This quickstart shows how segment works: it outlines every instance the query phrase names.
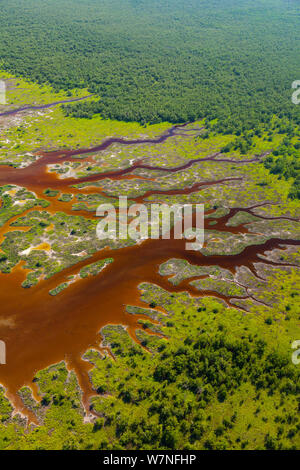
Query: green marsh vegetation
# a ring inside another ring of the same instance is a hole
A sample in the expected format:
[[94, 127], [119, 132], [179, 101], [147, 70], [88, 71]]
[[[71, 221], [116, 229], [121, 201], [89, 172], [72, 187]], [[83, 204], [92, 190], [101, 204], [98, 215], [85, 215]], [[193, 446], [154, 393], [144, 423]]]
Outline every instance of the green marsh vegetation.
[[[158, 196], [164, 202], [204, 202], [207, 209], [218, 209], [220, 217], [232, 207], [245, 207], [264, 201], [272, 201], [272, 205], [259, 208], [259, 215], [299, 217], [299, 107], [291, 105], [291, 82], [299, 77], [299, 3], [280, 0], [213, 0], [192, 0], [188, 2], [153, 0], [49, 0], [12, 0], [2, 7], [0, 15], [1, 33], [0, 42], [1, 78], [15, 79], [8, 93], [10, 107], [44, 104], [94, 92], [93, 99], [39, 113], [24, 113], [21, 123], [13, 120], [1, 133], [0, 163], [20, 167], [33, 161], [35, 149], [81, 148], [96, 145], [109, 136], [136, 138], [158, 136], [174, 123], [197, 121], [189, 127], [207, 127], [204, 131], [170, 139], [159, 146], [124, 147], [115, 145], [86, 165], [80, 155], [77, 163], [58, 165], [50, 170], [64, 175], [71, 168], [78, 176], [128, 166], [131, 160], [145, 159], [149, 165], [173, 167], [221, 151], [232, 163], [200, 163], [187, 170], [170, 176], [160, 172], [136, 171], [139, 176], [156, 177], [156, 181], [107, 179], [99, 182], [111, 199], [98, 194], [78, 195], [60, 194], [49, 187], [43, 196], [60, 201], [74, 203], [73, 209], [94, 209], [103, 200], [113, 202], [120, 193], [134, 198], [151, 189], [186, 188], [195, 182], [233, 176], [243, 176], [242, 184], [217, 186], [186, 196]], [[249, 272], [241, 271], [239, 277], [250, 289], [256, 301], [234, 302], [230, 308], [213, 296], [192, 299], [187, 293], [169, 293], [152, 284], [140, 285], [145, 307], [124, 306], [131, 315], [142, 313], [150, 318], [141, 320], [137, 335], [140, 345], [134, 342], [121, 325], [109, 325], [102, 329], [103, 345], [109, 346], [115, 360], [94, 350], [87, 351], [83, 358], [93, 364], [90, 375], [95, 394], [91, 405], [97, 416], [86, 415], [76, 375], [62, 362], [37, 373], [34, 379], [42, 401], [36, 402], [28, 386], [18, 391], [25, 404], [39, 418], [40, 426], [28, 426], [20, 414], [13, 415], [11, 406], [0, 386], [0, 449], [299, 449], [299, 367], [291, 363], [291, 343], [299, 337], [299, 274], [297, 270], [264, 267], [260, 270], [268, 282], [257, 281]], [[47, 213], [48, 201], [38, 198], [24, 188], [3, 185], [0, 189], [1, 206], [0, 226], [20, 215], [1, 242], [0, 271], [8, 274], [22, 259], [31, 271], [22, 285], [28, 288], [37, 284], [42, 276], [49, 277], [99, 251], [103, 246], [93, 241], [96, 221], [74, 215]], [[232, 227], [245, 220], [258, 236], [250, 240], [216, 231], [209, 235], [208, 251], [212, 254], [232, 253], [275, 234], [297, 238], [296, 223], [289, 221], [263, 221], [240, 211], [229, 223]], [[173, 260], [160, 267], [161, 275], [172, 275], [170, 287], [199, 274], [211, 276], [194, 283], [200, 288], [234, 296], [245, 295], [244, 289], [233, 283], [232, 274], [215, 266], [208, 269]], [[78, 277], [96, 276], [113, 258], [82, 267]], [[294, 264], [300, 259], [293, 250], [278, 250], [272, 260]], [[235, 160], [249, 160], [268, 151], [261, 161], [240, 166]], [[52, 259], [47, 250], [37, 249], [24, 254], [31, 246], [38, 247], [42, 240], [50, 245]], [[76, 276], [49, 292], [57, 296]], [[151, 324], [154, 317], [160, 324]]]
[[[186, 293], [171, 294], [155, 286], [147, 284], [141, 285], [142, 297], [145, 303], [144, 313], [149, 312], [149, 322], [143, 319], [138, 335], [143, 347], [135, 343], [121, 326], [107, 326], [102, 331], [103, 345], [111, 347], [114, 357], [102, 356], [92, 349], [83, 356], [93, 364], [91, 378], [95, 392], [92, 407], [99, 414], [89, 422], [83, 422], [84, 411], [81, 402], [81, 395], [75, 375], [61, 363], [39, 372], [34, 380], [40, 391], [41, 402], [37, 404], [28, 388], [20, 391], [29, 408], [40, 418], [41, 426], [27, 429], [17, 416], [11, 417], [12, 408], [0, 390], [0, 448], [5, 449], [13, 448], [38, 449], [278, 449], [294, 449], [299, 447], [299, 370], [292, 362], [290, 344], [296, 337], [296, 325], [299, 320], [299, 297], [296, 290], [299, 277], [296, 272], [283, 277], [275, 275], [269, 285], [278, 298], [277, 306], [271, 309], [261, 306], [246, 315], [234, 308], [228, 309], [216, 298], [190, 299]], [[152, 328], [151, 317], [154, 313], [161, 323], [160, 329], [164, 337], [148, 335]], [[155, 306], [162, 306], [167, 314], [155, 311]]]

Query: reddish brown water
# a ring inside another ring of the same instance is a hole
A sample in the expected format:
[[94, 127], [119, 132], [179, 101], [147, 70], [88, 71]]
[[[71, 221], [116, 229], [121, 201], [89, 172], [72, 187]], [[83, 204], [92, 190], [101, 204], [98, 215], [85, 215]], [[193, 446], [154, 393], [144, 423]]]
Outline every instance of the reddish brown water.
[[[192, 264], [205, 266], [218, 265], [234, 272], [238, 266], [247, 266], [255, 273], [254, 263], [262, 261], [258, 256], [283, 244], [299, 245], [298, 241], [273, 239], [262, 245], [248, 247], [238, 256], [214, 256], [206, 257], [199, 253], [185, 251], [185, 240], [170, 240], [149, 240], [137, 246], [116, 250], [103, 250], [92, 257], [55, 275], [49, 280], [42, 280], [37, 286], [25, 290], [20, 286], [27, 273], [22, 267], [22, 263], [9, 275], [0, 274], [0, 338], [5, 341], [7, 348], [7, 364], [0, 366], [0, 381], [7, 389], [8, 396], [18, 408], [24, 410], [22, 403], [16, 392], [24, 383], [34, 388], [32, 380], [37, 371], [65, 359], [68, 366], [76, 371], [84, 394], [84, 401], [87, 408], [89, 399], [93, 392], [88, 376], [89, 364], [81, 359], [82, 354], [90, 347], [98, 348], [101, 341], [99, 333], [101, 328], [108, 323], [125, 325], [134, 340], [138, 321], [142, 316], [126, 314], [125, 308], [127, 304], [145, 306], [140, 300], [138, 285], [142, 282], [154, 283], [167, 290], [177, 292], [186, 290], [193, 296], [212, 294], [208, 292], [200, 293], [186, 281], [175, 287], [158, 273], [159, 265], [171, 258], [187, 259]], [[46, 172], [47, 164], [60, 162], [77, 154], [89, 153], [91, 149], [65, 152], [45, 153], [41, 158], [27, 168], [20, 170], [5, 166], [0, 167], [0, 185], [11, 183], [23, 186], [44, 198], [43, 190], [50, 187], [66, 192], [80, 192], [69, 187], [75, 182], [101, 180], [109, 174], [93, 175], [80, 180], [72, 179], [58, 179], [54, 173]], [[113, 257], [115, 261], [97, 276], [79, 280], [55, 297], [49, 296], [49, 291], [66, 280], [68, 276], [78, 273], [83, 266], [107, 257]], [[220, 219], [215, 219], [217, 223], [212, 229], [244, 233], [248, 231], [245, 227], [227, 227], [226, 222], [240, 209], [232, 209], [228, 215]], [[223, 184], [236, 178], [231, 179], [197, 183], [192, 188], [169, 191], [169, 194], [188, 194], [193, 191], [198, 191], [209, 184]], [[72, 214], [71, 203], [62, 203], [52, 198], [47, 198], [52, 204], [46, 211], [54, 212], [60, 209]], [[137, 140], [110, 139], [94, 149], [103, 149], [116, 142], [128, 145], [139, 144], [145, 141]], [[158, 143], [173, 135], [177, 128], [175, 127], [159, 138], [146, 140], [146, 142]], [[121, 178], [132, 170], [131, 166], [130, 171], [126, 169], [109, 173], [110, 177]], [[16, 217], [0, 229], [0, 243], [7, 231], [12, 229], [8, 226]], [[166, 170], [171, 173], [187, 167], [195, 162], [190, 162], [183, 166]], [[158, 193], [166, 193], [163, 191], [149, 191], [143, 197]], [[213, 294], [227, 302], [231, 299], [224, 296]], [[92, 188], [90, 192], [101, 192], [101, 188]], [[80, 214], [87, 216], [85, 211], [75, 213]], [[134, 166], [148, 168], [141, 164]]]

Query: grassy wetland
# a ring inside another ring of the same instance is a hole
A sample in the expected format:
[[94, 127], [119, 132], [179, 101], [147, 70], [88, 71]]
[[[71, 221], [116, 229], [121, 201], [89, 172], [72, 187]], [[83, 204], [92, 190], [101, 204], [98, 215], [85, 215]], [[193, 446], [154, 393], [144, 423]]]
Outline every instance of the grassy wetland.
[[[292, 344], [299, 339], [300, 223], [299, 188], [300, 124], [298, 108], [258, 106], [247, 115], [243, 104], [227, 121], [220, 109], [214, 111], [212, 95], [198, 113], [192, 106], [194, 94], [185, 81], [183, 101], [190, 104], [190, 112], [183, 111], [176, 86], [173, 97], [177, 106], [168, 106], [168, 93], [159, 107], [147, 92], [150, 74], [155, 97], [161, 96], [156, 85], [162, 81], [167, 90], [175, 75], [164, 75], [160, 65], [156, 76], [147, 69], [146, 83], [136, 82], [140, 97], [133, 100], [134, 81], [129, 82], [123, 97], [116, 93], [116, 77], [109, 88], [98, 68], [92, 72], [93, 57], [87, 57], [89, 74], [77, 75], [72, 66], [69, 75], [60, 67], [54, 77], [47, 61], [38, 74], [36, 66], [28, 67], [29, 56], [25, 50], [24, 63], [12, 66], [13, 50], [1, 63], [0, 77], [6, 84], [6, 104], [0, 105], [0, 338], [7, 346], [7, 364], [0, 364], [0, 449], [75, 449], [82, 450], [157, 449], [214, 450], [237, 449], [300, 449], [299, 394], [299, 364], [292, 362]], [[117, 208], [119, 196], [127, 196], [129, 203], [146, 204], [205, 204], [205, 243], [200, 252], [185, 250], [185, 240], [100, 240], [96, 234], [98, 205], [108, 203]], [[229, 86], [231, 73], [235, 81], [242, 73], [234, 59], [224, 84], [226, 109], [236, 85]], [[227, 0], [226, 21], [218, 31], [218, 41], [227, 37], [225, 24], [230, 26], [232, 1]], [[281, 1], [269, 0], [275, 11], [267, 10], [273, 26], [278, 23]], [[279, 40], [272, 29], [267, 34], [267, 46]], [[251, 92], [256, 100], [263, 92], [259, 84]], [[196, 66], [190, 56], [187, 81]], [[107, 74], [117, 57], [110, 57], [112, 63], [104, 63]], [[58, 43], [64, 42], [64, 33], [59, 25]], [[53, 64], [59, 64], [60, 56], [52, 56]], [[103, 16], [111, 11], [106, 1]], [[5, 27], [6, 41], [11, 35], [10, 29]], [[280, 59], [288, 44], [284, 43], [280, 50]], [[157, 1], [151, 9], [156, 19]], [[242, 25], [245, 11], [239, 7]], [[261, 20], [260, 7], [254, 14]], [[13, 14], [7, 6], [4, 15]], [[32, 46], [36, 32], [29, 37]], [[146, 108], [140, 114], [143, 98]], [[277, 88], [271, 96], [276, 102]], [[125, 108], [131, 97], [133, 106]], [[294, 71], [292, 58], [288, 66]], [[135, 64], [129, 60], [129, 71]], [[196, 34], [192, 23], [190, 33]]]

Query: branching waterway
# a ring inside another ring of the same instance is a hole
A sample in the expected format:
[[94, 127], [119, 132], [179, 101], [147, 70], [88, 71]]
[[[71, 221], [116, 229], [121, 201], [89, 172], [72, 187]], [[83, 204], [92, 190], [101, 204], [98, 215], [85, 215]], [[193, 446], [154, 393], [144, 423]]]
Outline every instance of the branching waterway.
[[[246, 266], [256, 275], [256, 263], [275, 265], [272, 261], [260, 258], [264, 253], [287, 245], [299, 245], [298, 240], [271, 238], [264, 243], [246, 247], [239, 255], [205, 256], [199, 252], [185, 251], [185, 240], [148, 240], [134, 246], [113, 250], [108, 248], [95, 253], [92, 257], [67, 268], [48, 279], [42, 279], [36, 286], [26, 289], [20, 287], [27, 273], [21, 262], [9, 275], [0, 273], [0, 336], [7, 346], [7, 363], [0, 368], [0, 382], [7, 388], [7, 394], [17, 408], [27, 413], [17, 391], [25, 384], [31, 386], [37, 398], [37, 391], [32, 380], [36, 372], [54, 363], [65, 360], [69, 368], [75, 369], [83, 393], [85, 407], [89, 407], [89, 399], [94, 393], [88, 375], [90, 364], [82, 359], [83, 353], [89, 348], [101, 349], [100, 329], [108, 324], [121, 324], [127, 327], [129, 334], [136, 340], [135, 331], [143, 315], [133, 315], [126, 313], [125, 305], [146, 306], [140, 299], [139, 283], [146, 282], [155, 284], [170, 292], [186, 291], [192, 296], [214, 295], [229, 305], [232, 298], [209, 291], [199, 291], [190, 284], [191, 278], [175, 286], [159, 274], [159, 266], [172, 258], [183, 259], [196, 266], [219, 266], [235, 273], [238, 267]], [[120, 138], [109, 138], [94, 148], [40, 153], [40, 157], [26, 168], [18, 169], [8, 166], [0, 166], [0, 185], [11, 184], [22, 186], [52, 203], [46, 210], [54, 214], [58, 210], [81, 215], [81, 211], [73, 213], [70, 203], [59, 202], [44, 195], [44, 189], [51, 188], [75, 194], [84, 193], [73, 184], [97, 181], [106, 178], [121, 179], [136, 169], [159, 170], [169, 174], [184, 170], [201, 161], [245, 163], [249, 161], [239, 161], [216, 154], [202, 159], [192, 160], [178, 167], [157, 167], [138, 162], [128, 168], [77, 178], [60, 179], [56, 174], [47, 171], [47, 165], [67, 161], [77, 156], [101, 151], [116, 143], [123, 145], [159, 144], [180, 133], [185, 126], [175, 126], [158, 138], [128, 140]], [[49, 295], [49, 291], [66, 281], [69, 276], [77, 274], [84, 266], [112, 256], [115, 260], [96, 276], [79, 279], [55, 297]], [[248, 229], [242, 224], [234, 228], [227, 225], [229, 219], [240, 211], [248, 212], [253, 215], [257, 215], [254, 211], [259, 205], [247, 208], [231, 209], [225, 217], [217, 218], [210, 214], [209, 222], [214, 222], [213, 230], [234, 233], [247, 233]], [[220, 185], [240, 180], [242, 178], [226, 178], [217, 180], [197, 182], [189, 188], [165, 191], [155, 190], [147, 192], [136, 200], [141, 200], [155, 194], [189, 194], [211, 185]], [[11, 223], [18, 219], [20, 215], [9, 220], [0, 230], [0, 243], [8, 231], [12, 230]], [[101, 188], [94, 187], [87, 190], [95, 193], [101, 193]], [[257, 156], [250, 161], [260, 161], [261, 157]], [[26, 210], [23, 215], [39, 208]], [[270, 220], [260, 214], [259, 218]]]
[[67, 99], [47, 104], [34, 106], [34, 105], [30, 106], [26, 106], [18, 108], [5, 111], [1, 113], [0, 112], [0, 117], [10, 116], [15, 115], [21, 113], [25, 111], [33, 111], [49, 109], [50, 108], [58, 105], [70, 103], [85, 100], [93, 96], [94, 95], [90, 95], [82, 97]]

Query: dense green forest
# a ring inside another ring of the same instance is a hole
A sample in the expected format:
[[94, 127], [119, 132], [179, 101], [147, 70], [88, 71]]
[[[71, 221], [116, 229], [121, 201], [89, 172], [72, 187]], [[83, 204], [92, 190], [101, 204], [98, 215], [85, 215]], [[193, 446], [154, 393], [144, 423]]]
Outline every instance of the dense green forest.
[[[300, 77], [300, 43], [298, 37], [300, 14], [300, 3], [296, 0], [190, 0], [183, 3], [178, 0], [121, 0], [12, 0], [8, 3], [2, 2], [0, 12], [0, 59], [2, 68], [40, 83], [48, 83], [56, 90], [86, 87], [95, 95], [95, 100], [65, 106], [64, 111], [68, 116], [91, 118], [96, 112], [107, 118], [141, 123], [167, 121], [176, 123], [190, 121], [205, 117], [209, 126], [216, 132], [238, 135], [236, 146], [245, 154], [250, 145], [248, 130], [258, 135], [263, 127], [272, 128], [272, 118], [274, 114], [286, 119], [292, 133], [295, 126], [300, 124], [300, 107], [291, 104], [292, 82]], [[272, 173], [295, 179], [291, 198], [299, 198], [299, 150], [286, 143], [264, 162]], [[230, 152], [232, 146], [225, 149]]]
[[177, 122], [190, 121], [204, 117], [211, 119], [218, 118], [218, 131], [229, 133], [255, 127], [258, 122], [267, 121], [274, 112], [299, 121], [299, 107], [291, 105], [291, 83], [300, 77], [299, 62], [300, 44], [296, 33], [299, 27], [300, 4], [296, 0], [190, 0], [183, 2], [179, 0], [53, 0], [12, 0], [8, 3], [1, 2], [0, 19], [1, 28], [0, 45], [0, 56], [6, 69], [41, 83], [48, 82], [56, 89], [71, 89], [75, 87], [88, 87], [96, 96], [95, 103], [81, 103], [66, 108], [67, 112], [75, 116], [88, 117], [99, 111], [105, 118], [152, 123], [163, 121]]
[[[17, 312], [13, 298], [11, 317], [3, 316], [2, 330], [20, 331], [20, 317], [26, 317], [26, 329], [39, 333], [41, 319], [47, 318], [46, 331], [52, 332], [52, 320], [64, 315], [73, 319], [70, 323], [55, 322], [55, 335], [59, 328], [75, 342], [77, 315], [83, 318], [82, 328], [93, 328], [86, 313], [92, 306], [88, 293], [95, 293], [99, 318], [107, 308], [112, 323], [95, 329], [98, 339], [79, 355], [92, 366], [88, 371], [93, 394], [89, 402], [66, 347], [58, 362], [32, 373], [32, 382], [17, 390], [26, 410], [33, 414], [38, 425], [27, 425], [24, 415], [16, 413], [4, 386], [0, 382], [0, 449], [189, 450], [261, 449], [290, 450], [300, 449], [300, 367], [292, 359], [299, 329], [299, 277], [297, 248], [300, 189], [300, 105], [292, 105], [292, 82], [300, 78], [300, 0], [13, 0], [0, 2], [0, 69], [11, 87], [8, 107], [20, 113], [8, 116], [2, 129], [0, 169], [10, 177], [1, 188], [0, 245], [1, 279], [9, 284], [11, 274], [25, 272], [22, 285], [33, 301], [28, 316]], [[87, 260], [102, 249], [90, 235], [97, 223], [93, 211], [103, 200], [115, 203], [118, 194], [150, 205], [158, 194], [161, 202], [205, 202], [207, 238], [200, 264], [190, 264], [173, 248], [177, 259], [155, 262], [165, 288], [157, 286], [145, 260], [145, 275], [126, 258], [126, 265], [116, 264], [117, 276], [98, 271], [109, 264], [108, 271], [118, 260], [118, 247], [108, 259]], [[121, 308], [136, 321], [137, 329], [120, 325], [102, 292], [109, 286], [111, 276], [114, 296], [119, 296]], [[21, 106], [63, 102], [69, 96], [87, 96], [87, 90], [94, 95], [86, 100], [45, 111], [20, 112]], [[86, 150], [97, 146], [109, 136], [122, 136], [126, 140], [147, 139], [139, 146], [115, 144], [101, 152]], [[194, 122], [160, 144], [149, 144], [175, 123]], [[132, 268], [139, 290], [127, 301], [122, 292], [130, 288], [127, 274]], [[50, 315], [38, 300], [36, 324], [30, 320], [41, 291], [46, 292]], [[53, 276], [64, 276], [66, 281], [47, 286]], [[93, 276], [93, 289], [81, 290], [81, 284], [87, 286]], [[134, 172], [115, 177], [131, 165]], [[47, 157], [44, 173], [34, 173], [43, 163]], [[26, 177], [9, 179], [23, 171]], [[135, 169], [133, 162], [145, 163]], [[3, 288], [5, 302], [10, 299]]]

